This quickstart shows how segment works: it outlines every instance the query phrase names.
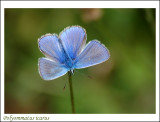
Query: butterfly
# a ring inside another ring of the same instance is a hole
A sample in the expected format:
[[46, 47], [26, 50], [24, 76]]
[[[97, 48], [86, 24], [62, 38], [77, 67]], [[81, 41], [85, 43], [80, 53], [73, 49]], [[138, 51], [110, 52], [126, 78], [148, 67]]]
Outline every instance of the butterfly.
[[72, 26], [64, 29], [59, 35], [55, 34], [47, 34], [38, 39], [38, 44], [40, 51], [46, 56], [38, 59], [40, 60], [38, 60], [39, 73], [43, 80], [52, 80], [64, 75], [68, 72], [71, 72], [73, 75], [74, 69], [80, 69], [96, 65], [105, 61], [109, 59], [110, 55], [108, 49], [102, 44], [97, 40], [94, 40], [90, 41], [86, 46], [87, 35], [85, 29], [79, 26]]

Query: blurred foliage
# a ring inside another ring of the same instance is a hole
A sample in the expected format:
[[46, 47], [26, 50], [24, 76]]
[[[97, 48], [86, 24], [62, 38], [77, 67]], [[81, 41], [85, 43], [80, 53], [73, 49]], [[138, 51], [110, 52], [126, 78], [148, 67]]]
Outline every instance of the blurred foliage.
[[[107, 113], [111, 114], [130, 113], [155, 113], [155, 9], [11, 9], [7, 8], [5, 11], [5, 113], [71, 113], [71, 106], [68, 81], [65, 91], [63, 88], [68, 79], [66, 75], [53, 81], [46, 81], [42, 80], [38, 72], [38, 58], [45, 57], [38, 48], [37, 40], [43, 35], [47, 33], [60, 33], [65, 27], [73, 25], [79, 25], [86, 29], [87, 35], [87, 42], [93, 39], [97, 39], [103, 43], [109, 49], [111, 56], [107, 62], [91, 67], [84, 69], [76, 70], [73, 79], [73, 85], [75, 101], [76, 113]], [[88, 78], [87, 76], [91, 76], [93, 78]]]

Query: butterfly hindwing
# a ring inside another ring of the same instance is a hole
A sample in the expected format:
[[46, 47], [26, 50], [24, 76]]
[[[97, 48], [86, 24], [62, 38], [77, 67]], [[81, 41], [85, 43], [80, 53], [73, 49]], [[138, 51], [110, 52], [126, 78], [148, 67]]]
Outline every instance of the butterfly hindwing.
[[38, 63], [39, 65], [39, 72], [41, 76], [44, 80], [52, 80], [64, 75], [68, 72], [68, 70], [64, 65], [57, 63], [59, 62], [54, 62], [51, 60], [47, 58], [40, 58]]
[[81, 69], [79, 68], [84, 68], [98, 64], [103, 62], [109, 59], [110, 55], [108, 49], [98, 41], [96, 40], [92, 40], [94, 41], [91, 41], [87, 44], [85, 48], [80, 55], [76, 58], [74, 66], [74, 68]]

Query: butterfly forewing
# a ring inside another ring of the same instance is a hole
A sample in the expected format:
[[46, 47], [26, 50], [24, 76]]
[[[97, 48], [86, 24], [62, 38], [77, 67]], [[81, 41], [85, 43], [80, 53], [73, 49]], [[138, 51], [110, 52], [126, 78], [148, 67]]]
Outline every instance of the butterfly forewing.
[[69, 27], [65, 29], [65, 30], [61, 32], [60, 36], [59, 36], [66, 52], [67, 52], [71, 59], [74, 60], [80, 53], [84, 47], [86, 43], [86, 33], [84, 29], [82, 27], [78, 26], [71, 26], [73, 27]]
[[48, 34], [44, 36], [43, 36], [40, 38], [38, 43], [39, 45], [40, 50], [44, 53], [45, 56], [51, 59], [56, 62], [64, 63], [65, 59], [64, 52], [63, 54], [62, 48], [61, 46], [58, 38], [57, 35]]
[[77, 69], [89, 67], [103, 62], [109, 59], [110, 55], [108, 49], [98, 41], [94, 40], [92, 41], [90, 41], [87, 45], [83, 51], [76, 59], [74, 64], [74, 68], [78, 68]]

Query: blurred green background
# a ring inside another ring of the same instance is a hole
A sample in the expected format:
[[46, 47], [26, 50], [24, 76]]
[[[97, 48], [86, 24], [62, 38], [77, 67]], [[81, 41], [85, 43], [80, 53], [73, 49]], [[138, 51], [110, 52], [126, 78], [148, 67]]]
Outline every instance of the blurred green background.
[[[79, 25], [86, 29], [87, 35], [87, 42], [93, 39], [97, 39], [103, 43], [109, 50], [111, 55], [110, 59], [106, 62], [95, 66], [84, 69], [76, 70], [73, 79], [73, 86], [75, 102], [76, 113], [114, 114], [133, 113], [155, 113], [155, 9], [5, 9], [5, 113], [71, 113], [71, 105], [68, 82], [65, 90], [62, 89], [68, 79], [67, 75], [64, 76], [52, 81], [46, 81], [42, 80], [38, 72], [38, 58], [45, 57], [38, 48], [37, 40], [43, 35], [47, 33], [55, 33], [59, 34], [65, 27], [73, 25]], [[91, 76], [93, 78], [88, 78], [87, 76]]]

